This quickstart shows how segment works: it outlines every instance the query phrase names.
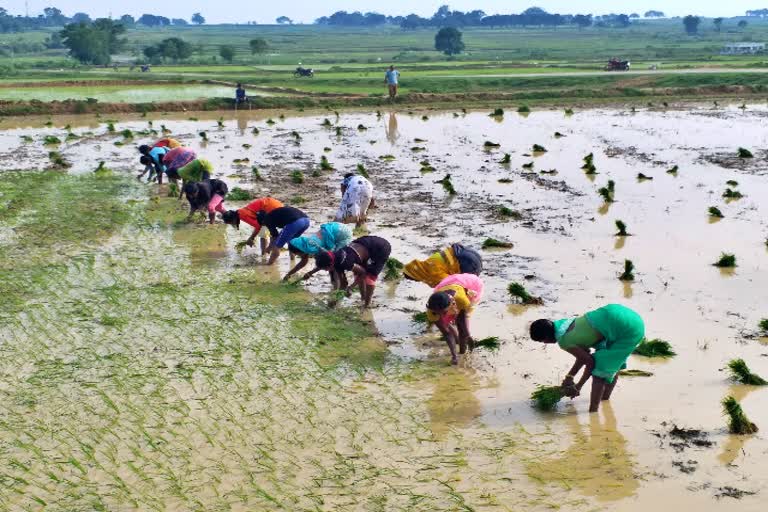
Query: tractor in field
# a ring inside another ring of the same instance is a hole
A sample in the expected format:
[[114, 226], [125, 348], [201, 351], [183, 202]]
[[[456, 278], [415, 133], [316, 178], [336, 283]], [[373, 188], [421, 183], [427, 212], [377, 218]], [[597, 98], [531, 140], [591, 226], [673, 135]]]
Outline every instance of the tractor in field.
[[625, 61], [618, 59], [614, 58], [609, 60], [608, 64], [604, 67], [606, 71], [629, 71], [631, 65], [630, 61]]
[[314, 77], [314, 73], [313, 69], [309, 68], [304, 68], [300, 66], [298, 67], [297, 67], [294, 73], [294, 77], [299, 78], [304, 77], [308, 77], [310, 78]]

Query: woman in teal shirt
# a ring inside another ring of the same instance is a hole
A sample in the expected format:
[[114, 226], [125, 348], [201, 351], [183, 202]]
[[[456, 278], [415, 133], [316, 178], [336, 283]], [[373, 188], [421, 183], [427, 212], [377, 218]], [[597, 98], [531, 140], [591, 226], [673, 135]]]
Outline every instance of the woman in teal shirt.
[[[617, 381], [619, 371], [626, 367], [626, 361], [643, 339], [645, 332], [643, 320], [636, 312], [622, 305], [610, 304], [575, 318], [557, 320], [539, 319], [530, 326], [530, 335], [533, 340], [545, 343], [556, 343], [564, 350], [570, 353], [576, 358], [576, 362], [562, 383], [566, 396], [574, 397], [578, 396], [584, 384], [592, 376], [592, 387], [590, 399], [590, 412], [597, 412], [601, 400], [609, 400]], [[578, 384], [574, 379], [582, 367], [586, 367]]]

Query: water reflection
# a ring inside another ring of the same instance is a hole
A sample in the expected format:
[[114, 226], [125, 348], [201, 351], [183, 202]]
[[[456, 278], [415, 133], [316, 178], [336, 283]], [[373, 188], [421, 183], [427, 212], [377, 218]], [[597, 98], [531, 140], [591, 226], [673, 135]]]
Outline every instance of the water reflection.
[[577, 414], [569, 415], [565, 419], [572, 440], [569, 448], [563, 452], [559, 451], [555, 457], [536, 460], [527, 464], [527, 474], [534, 480], [561, 484], [568, 489], [574, 489], [586, 496], [592, 497], [601, 502], [617, 501], [634, 495], [639, 486], [635, 469], [634, 457], [627, 451], [627, 441], [617, 429], [616, 419], [610, 402], [603, 402], [600, 414], [590, 414], [588, 424], [582, 425]]
[[476, 385], [472, 380], [463, 370], [450, 368], [438, 375], [435, 380], [433, 393], [426, 404], [430, 419], [431, 428], [437, 437], [442, 437], [452, 429], [465, 427], [481, 415], [481, 405], [475, 394]]
[[392, 111], [389, 115], [388, 125], [385, 128], [387, 140], [393, 145], [395, 145], [400, 136], [396, 114]]

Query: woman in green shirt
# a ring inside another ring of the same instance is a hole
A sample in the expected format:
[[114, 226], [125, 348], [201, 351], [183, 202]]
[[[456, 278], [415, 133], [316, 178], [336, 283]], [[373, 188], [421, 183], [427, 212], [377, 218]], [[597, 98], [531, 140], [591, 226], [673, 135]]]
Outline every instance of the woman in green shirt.
[[[590, 412], [597, 412], [601, 400], [608, 400], [617, 382], [617, 373], [626, 366], [626, 361], [645, 336], [645, 330], [643, 320], [636, 312], [622, 305], [610, 304], [575, 318], [557, 320], [539, 319], [530, 326], [530, 335], [533, 340], [545, 343], [556, 343], [564, 350], [570, 353], [576, 358], [576, 362], [562, 383], [565, 394], [572, 398], [578, 396], [584, 384], [592, 376], [592, 387], [590, 401]], [[582, 367], [586, 367], [578, 384], [574, 379]]]

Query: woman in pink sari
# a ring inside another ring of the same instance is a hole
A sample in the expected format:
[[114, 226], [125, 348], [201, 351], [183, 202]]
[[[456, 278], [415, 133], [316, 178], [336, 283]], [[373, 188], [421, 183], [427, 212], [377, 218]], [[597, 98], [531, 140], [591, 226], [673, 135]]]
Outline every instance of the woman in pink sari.
[[466, 353], [467, 347], [473, 349], [473, 342], [469, 330], [469, 317], [482, 298], [484, 287], [483, 281], [477, 276], [473, 274], [457, 274], [446, 277], [435, 288], [427, 303], [427, 317], [430, 322], [434, 322], [446, 339], [452, 356], [451, 364], [459, 364], [456, 352], [456, 344], [459, 343], [460, 354]]

